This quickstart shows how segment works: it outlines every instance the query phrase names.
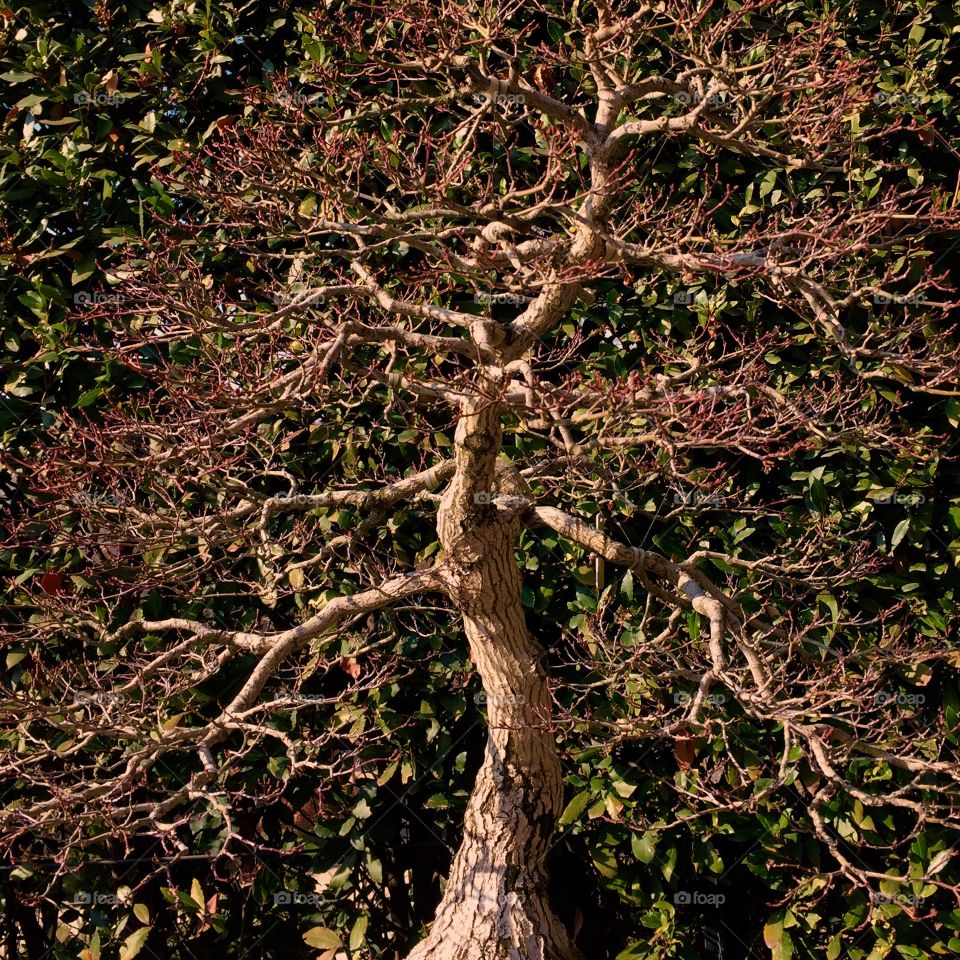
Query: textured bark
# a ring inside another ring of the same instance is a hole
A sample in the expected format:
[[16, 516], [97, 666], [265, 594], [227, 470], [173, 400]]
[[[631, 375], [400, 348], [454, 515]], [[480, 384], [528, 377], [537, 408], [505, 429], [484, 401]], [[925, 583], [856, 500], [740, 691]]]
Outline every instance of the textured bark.
[[456, 438], [457, 471], [445, 495], [439, 514], [440, 537], [447, 557], [445, 578], [448, 592], [463, 614], [466, 633], [487, 697], [489, 728], [485, 757], [466, 811], [463, 843], [452, 864], [442, 900], [428, 935], [410, 954], [408, 960], [569, 960], [578, 956], [563, 927], [552, 912], [547, 899], [545, 860], [563, 800], [561, 771], [550, 721], [550, 700], [543, 650], [527, 631], [521, 601], [521, 581], [514, 553], [520, 523], [507, 507], [475, 497], [493, 488], [500, 433], [496, 407], [477, 404], [462, 416]]

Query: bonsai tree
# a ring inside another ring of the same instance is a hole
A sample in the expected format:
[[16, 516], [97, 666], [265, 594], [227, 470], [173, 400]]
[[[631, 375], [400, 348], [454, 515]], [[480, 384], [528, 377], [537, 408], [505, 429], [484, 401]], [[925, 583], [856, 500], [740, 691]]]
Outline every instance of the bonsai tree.
[[[153, 171], [163, 193], [152, 238], [126, 237], [109, 287], [75, 312], [89, 349], [109, 358], [95, 397], [55, 416], [41, 451], [20, 463], [31, 479], [30, 508], [11, 519], [11, 546], [33, 556], [14, 588], [27, 612], [12, 634], [35, 667], [5, 703], [18, 746], [2, 762], [19, 789], [3, 818], [16, 858], [57, 850], [61, 863], [110, 837], [150, 836], [172, 853], [205, 836], [224, 858], [263, 848], [251, 811], [303, 778], [319, 789], [315, 820], [334, 781], [358, 801], [396, 772], [395, 716], [383, 713], [386, 694], [430, 658], [404, 656], [418, 640], [458, 653], [481, 680], [488, 732], [434, 920], [409, 959], [572, 958], [584, 955], [549, 903], [547, 861], [558, 827], [584, 815], [591, 790], [566, 798], [557, 734], [601, 745], [670, 744], [670, 772], [650, 770], [676, 799], [645, 822], [638, 794], [632, 856], [649, 863], [665, 830], [720, 813], [761, 819], [783, 803], [820, 858], [788, 868], [794, 878], [762, 934], [776, 958], [792, 956], [793, 903], [866, 891], [865, 924], [897, 896], [898, 917], [934, 924], [921, 900], [952, 896], [949, 837], [957, 825], [956, 698], [928, 703], [923, 691], [955, 682], [957, 654], [947, 637], [959, 525], [949, 486], [960, 354], [943, 256], [957, 221], [954, 194], [897, 157], [898, 139], [934, 136], [904, 109], [909, 99], [849, 44], [836, 17], [798, 7], [784, 18], [765, 0], [724, 7], [672, 1], [653, 5], [392, 4], [330, 6], [300, 19], [313, 67], [246, 94], [244, 114], [223, 117], [209, 145]], [[627, 819], [642, 770], [620, 779], [589, 815]], [[666, 897], [643, 956], [668, 955], [670, 917], [697, 893]], [[907, 848], [923, 830], [929, 840], [907, 868], [876, 859]], [[339, 689], [306, 697], [304, 684], [339, 670]], [[325, 928], [307, 942], [334, 955], [343, 941]], [[853, 922], [828, 930], [836, 957]], [[250, 774], [266, 762], [279, 787]]]

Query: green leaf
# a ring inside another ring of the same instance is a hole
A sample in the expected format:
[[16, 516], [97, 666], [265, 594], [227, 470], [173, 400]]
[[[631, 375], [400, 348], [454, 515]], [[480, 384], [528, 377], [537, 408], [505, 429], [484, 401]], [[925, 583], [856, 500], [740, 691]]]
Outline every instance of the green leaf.
[[139, 929], [126, 938], [119, 952], [119, 960], [131, 960], [139, 954], [143, 948], [149, 936], [152, 927], [147, 926]]
[[305, 44], [305, 51], [310, 59], [319, 63], [323, 63], [327, 58], [327, 50], [324, 44], [318, 41]]
[[320, 949], [333, 950], [339, 949], [342, 945], [341, 938], [337, 932], [325, 927], [315, 927], [307, 931], [303, 936], [303, 940], [308, 946], [315, 947]]
[[890, 542], [890, 550], [895, 549], [905, 537], [910, 527], [910, 518], [908, 517], [899, 522], [892, 535]]
[[289, 757], [283, 756], [271, 757], [267, 762], [266, 766], [269, 773], [278, 780], [282, 780], [286, 778], [290, 766]]
[[47, 99], [44, 95], [32, 94], [23, 98], [15, 104], [16, 107], [22, 110], [30, 109], [41, 104]]
[[558, 822], [560, 826], [566, 826], [574, 822], [580, 817], [587, 807], [591, 798], [591, 791], [585, 789], [573, 797], [564, 810]]
[[836, 624], [839, 618], [839, 608], [836, 600], [831, 594], [825, 593], [821, 593], [817, 595], [817, 600], [825, 605], [829, 610], [832, 616], [833, 623]]
[[793, 943], [791, 937], [784, 929], [784, 921], [782, 916], [769, 922], [764, 927], [763, 934], [764, 942], [771, 950], [771, 960], [790, 960], [793, 956]]
[[676, 847], [672, 845], [666, 852], [665, 858], [661, 865], [661, 872], [667, 882], [670, 882], [678, 860], [678, 851]]
[[768, 172], [762, 179], [760, 189], [760, 194], [761, 198], [765, 197], [770, 194], [776, 184], [777, 178], [777, 170], [773, 169]]
[[352, 951], [358, 951], [365, 943], [365, 936], [369, 919], [366, 915], [358, 918], [351, 931], [349, 939], [349, 949]]
[[960, 426], [960, 399], [950, 398], [945, 405], [945, 410], [948, 421], [950, 425], [955, 427]]
[[377, 778], [377, 785], [382, 786], [388, 782], [392, 778], [399, 768], [399, 761], [394, 761], [386, 767], [383, 773]]
[[631, 838], [631, 847], [634, 857], [639, 861], [646, 864], [650, 863], [654, 859], [657, 836], [653, 833], [647, 832], [642, 835], [633, 834]]
[[619, 872], [619, 865], [612, 850], [605, 847], [597, 847], [592, 851], [591, 858], [599, 873], [609, 879], [615, 878]]
[[104, 392], [101, 387], [96, 387], [84, 393], [78, 400], [75, 405], [76, 408], [80, 408], [88, 406], [96, 401]]
[[77, 286], [91, 276], [96, 270], [96, 254], [89, 254], [86, 258], [81, 261], [74, 269], [71, 274], [71, 282], [73, 286]]

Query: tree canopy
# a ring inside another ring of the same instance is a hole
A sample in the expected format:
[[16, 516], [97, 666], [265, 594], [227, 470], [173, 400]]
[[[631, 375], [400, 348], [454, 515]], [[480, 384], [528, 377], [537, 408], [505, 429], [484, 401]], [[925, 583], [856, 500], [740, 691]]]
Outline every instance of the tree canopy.
[[[512, 796], [530, 826], [528, 847], [484, 849], [502, 890], [525, 859], [559, 919], [548, 955], [633, 958], [942, 957], [960, 949], [956, 832], [959, 653], [955, 630], [960, 521], [956, 450], [960, 386], [954, 267], [957, 233], [956, 9], [950, 4], [670, 2], [655, 4], [42, 4], [2, 11], [5, 398], [2, 402], [6, 600], [2, 736], [5, 948], [9, 956], [188, 956], [217, 947], [245, 957], [445, 957], [437, 929], [461, 922], [454, 896], [480, 816]], [[514, 914], [536, 930], [540, 903]]]

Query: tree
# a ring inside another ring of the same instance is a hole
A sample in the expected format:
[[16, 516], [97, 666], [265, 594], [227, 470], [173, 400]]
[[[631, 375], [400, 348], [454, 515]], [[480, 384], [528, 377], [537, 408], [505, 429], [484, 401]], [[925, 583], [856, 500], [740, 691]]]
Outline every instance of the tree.
[[[33, 649], [66, 632], [78, 657], [47, 664], [43, 688], [81, 695], [58, 711], [26, 692], [14, 699], [26, 746], [5, 760], [24, 797], [6, 811], [13, 842], [92, 847], [104, 831], [177, 841], [196, 827], [234, 857], [258, 840], [239, 820], [265, 791], [250, 780], [247, 759], [256, 752], [279, 778], [342, 778], [361, 796], [365, 781], [386, 776], [392, 720], [375, 725], [340, 692], [315, 700], [333, 719], [301, 722], [299, 685], [326, 664], [375, 700], [403, 669], [402, 646], [382, 655], [393, 636], [462, 630], [483, 685], [489, 735], [434, 923], [409, 958], [579, 957], [548, 899], [546, 860], [557, 824], [582, 815], [590, 795], [564, 800], [557, 727], [606, 732], [608, 744], [654, 737], [672, 743], [679, 822], [719, 811], [745, 815], [785, 792], [824, 858], [794, 898], [862, 888], [874, 898], [945, 896], [957, 782], [955, 710], [921, 710], [926, 684], [956, 678], [956, 652], [943, 635], [955, 608], [949, 590], [912, 605], [905, 587], [923, 532], [910, 512], [891, 527], [882, 511], [923, 508], [951, 447], [941, 419], [955, 417], [960, 359], [949, 280], [930, 255], [957, 226], [954, 198], [887, 154], [908, 127], [898, 111], [908, 93], [878, 90], [875, 64], [851, 52], [834, 18], [800, 8], [782, 25], [759, 0], [733, 9], [677, 3], [567, 15], [552, 8], [409, 5], [327, 9], [303, 24], [318, 55], [302, 86], [282, 75], [270, 95], [248, 90], [243, 120], [220, 124], [216, 141], [154, 173], [164, 192], [153, 239], [132, 238], [109, 295], [81, 315], [112, 340], [96, 344], [143, 386], [90, 418], [62, 413], [31, 470], [36, 506], [14, 531], [14, 544], [55, 543], [70, 563], [42, 574], [29, 597], [37, 610], [16, 637]], [[587, 557], [569, 622], [523, 579], [558, 543]], [[552, 697], [545, 645], [529, 628], [577, 631], [587, 675]], [[937, 830], [916, 871], [877, 866], [870, 851], [909, 844], [921, 828]], [[773, 956], [791, 957], [794, 916], [785, 906], [763, 929]], [[675, 701], [666, 717], [650, 696], [654, 677], [668, 678]], [[957, 521], [945, 497], [931, 498], [928, 530]], [[636, 857], [650, 856], [665, 822], [637, 835]], [[664, 929], [655, 929], [648, 956], [672, 946]], [[335, 951], [342, 941], [325, 931], [310, 944]], [[915, 902], [896, 903], [909, 918], [930, 918]], [[627, 573], [608, 587], [606, 563]], [[726, 525], [704, 520], [719, 505]]]

